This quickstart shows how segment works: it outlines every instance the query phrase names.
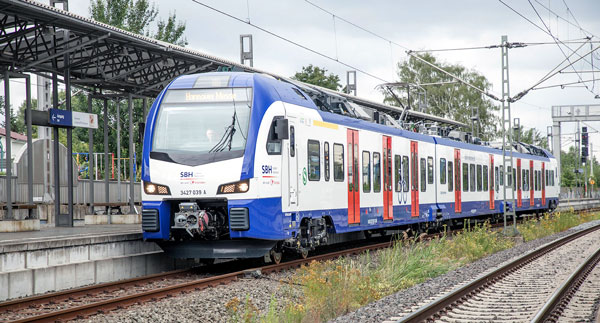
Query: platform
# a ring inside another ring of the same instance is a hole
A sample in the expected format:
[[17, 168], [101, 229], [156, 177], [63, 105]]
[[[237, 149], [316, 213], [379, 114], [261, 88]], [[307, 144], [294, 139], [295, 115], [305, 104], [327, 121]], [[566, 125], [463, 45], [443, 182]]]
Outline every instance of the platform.
[[5, 233], [0, 233], [0, 301], [20, 297], [92, 284], [131, 278], [189, 266], [191, 263], [166, 257], [156, 243], [142, 241], [141, 225], [137, 224], [123, 224], [119, 225], [88, 225], [80, 227], [43, 227], [40, 231]]

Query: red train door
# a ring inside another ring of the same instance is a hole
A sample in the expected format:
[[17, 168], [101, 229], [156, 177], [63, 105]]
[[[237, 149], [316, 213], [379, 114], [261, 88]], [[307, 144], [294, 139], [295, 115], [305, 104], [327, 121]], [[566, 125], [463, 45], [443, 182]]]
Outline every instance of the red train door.
[[356, 224], [360, 223], [360, 191], [358, 177], [359, 179], [358, 171], [359, 173], [358, 160], [358, 130], [347, 129], [347, 146], [348, 182], [348, 224]]
[[521, 163], [521, 159], [517, 159], [517, 172], [516, 176], [517, 180], [517, 207], [522, 207], [522, 184]]
[[382, 149], [383, 155], [383, 206], [384, 210], [383, 217], [384, 220], [393, 220], [393, 208], [392, 185], [392, 161], [391, 146], [392, 138], [388, 136], [383, 136], [383, 145]]
[[541, 167], [541, 190], [542, 206], [544, 206], [546, 205], [545, 188], [545, 183], [546, 185], [545, 178], [545, 163], [542, 162]]
[[410, 141], [411, 155], [411, 217], [419, 217], [419, 183], [418, 160], [418, 142], [414, 141]]
[[490, 161], [490, 170], [488, 174], [489, 178], [489, 206], [491, 210], [495, 209], [494, 188], [494, 159], [492, 154], [489, 155]]
[[454, 181], [455, 203], [455, 213], [462, 213], [462, 207], [461, 192], [462, 188], [461, 181], [461, 166], [460, 149], [455, 149], [454, 152]]
[[529, 176], [530, 200], [530, 206], [534, 206], [534, 164], [533, 160], [530, 160], [530, 172]]

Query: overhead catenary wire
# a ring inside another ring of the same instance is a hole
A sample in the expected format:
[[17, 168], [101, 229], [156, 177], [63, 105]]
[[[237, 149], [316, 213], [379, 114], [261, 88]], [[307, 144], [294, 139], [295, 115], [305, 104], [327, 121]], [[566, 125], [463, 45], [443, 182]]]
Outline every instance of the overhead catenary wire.
[[322, 11], [334, 16], [334, 17], [351, 25], [355, 27], [376, 37], [395, 45], [401, 48], [406, 50], [410, 50], [410, 49], [392, 40], [378, 34], [361, 26], [346, 19], [328, 10], [323, 8], [308, 0], [305, 0], [305, 2]]
[[[540, 20], [544, 26], [548, 31], [552, 38], [563, 55], [567, 60], [570, 64], [569, 65], [573, 70], [576, 74], [580, 81], [584, 81], [583, 80], [581, 76], [577, 71], [571, 62], [569, 58], [570, 54], [569, 56], [564, 52], [563, 48], [559, 45], [558, 41], [560, 41], [557, 37], [553, 35], [550, 29], [541, 16], [531, 1], [532, 0], [528, 0], [529, 3]], [[587, 85], [584, 84], [588, 90]], [[590, 89], [590, 92], [594, 93]]]
[[[548, 75], [548, 74], [534, 85], [527, 89], [522, 91], [512, 98], [511, 97], [511, 102], [514, 102], [520, 99], [530, 91], [535, 88], [539, 85], [552, 77], [557, 74], [561, 71], [565, 69], [579, 61], [586, 55], [587, 55], [599, 49], [600, 45], [587, 53], [563, 68]], [[562, 61], [561, 64], [562, 66]]]
[[383, 78], [378, 76], [359, 68], [344, 62], [306, 46], [287, 38], [269, 30], [258, 25], [246, 21], [228, 13], [208, 5], [198, 0], [190, 0], [193, 2], [208, 9], [233, 19], [251, 26], [259, 30], [279, 39], [301, 48], [312, 53], [327, 59], [331, 60], [349, 68], [353, 69], [361, 73], [373, 78], [387, 83], [388, 81]]
[[[554, 37], [551, 33], [540, 26], [538, 25], [530, 19], [525, 16], [502, 0], [497, 0], [501, 3], [515, 13], [546, 34], [550, 36], [554, 39]], [[559, 39], [557, 40], [562, 43], [565, 47], [569, 48], [569, 50], [573, 51], [573, 50]], [[591, 63], [586, 60], [587, 63], [591, 64]]]
[[600, 79], [592, 79], [588, 80], [581, 80], [573, 82], [545, 86], [532, 89], [533, 90], [538, 90], [552, 88], [557, 87], [561, 87], [563, 88], [569, 85], [579, 84], [583, 84], [600, 80]]
[[502, 100], [485, 90], [479, 88], [464, 80], [459, 77], [452, 74], [452, 73], [448, 72], [441, 68], [431, 63], [415, 54], [411, 51], [407, 51], [407, 54], [432, 67], [451, 77], [464, 84], [481, 93], [494, 100], [499, 101], [501, 102]]

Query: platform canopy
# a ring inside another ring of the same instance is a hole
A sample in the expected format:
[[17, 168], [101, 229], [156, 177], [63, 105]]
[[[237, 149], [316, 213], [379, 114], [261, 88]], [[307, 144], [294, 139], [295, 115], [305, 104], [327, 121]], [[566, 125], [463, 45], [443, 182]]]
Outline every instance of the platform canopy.
[[[65, 67], [69, 67], [72, 84], [84, 88], [99, 89], [150, 97], [155, 97], [171, 80], [179, 75], [228, 69], [269, 74], [275, 77], [280, 76], [217, 57], [195, 50], [174, 45], [122, 30], [81, 16], [30, 0], [0, 0], [0, 65], [15, 72], [43, 74], [56, 73], [64, 76]], [[349, 101], [394, 115], [401, 114], [402, 108], [387, 105], [339, 93]], [[463, 123], [415, 111], [407, 111], [407, 119], [414, 121], [424, 120], [456, 127], [465, 127]]]

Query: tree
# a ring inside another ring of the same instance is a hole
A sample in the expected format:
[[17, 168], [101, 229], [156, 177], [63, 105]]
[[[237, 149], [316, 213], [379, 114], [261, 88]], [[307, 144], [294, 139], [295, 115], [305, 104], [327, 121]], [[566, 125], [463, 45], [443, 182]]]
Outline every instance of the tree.
[[152, 24], [156, 19], [158, 15], [158, 9], [154, 3], [149, 3], [148, 0], [91, 0], [90, 7], [90, 14], [92, 19], [138, 34], [152, 37], [167, 42], [182, 46], [187, 45], [187, 41], [184, 36], [186, 26], [185, 22], [177, 22], [175, 12], [171, 13], [166, 21], [159, 19], [156, 26], [156, 33], [151, 33]]
[[303, 82], [323, 87], [337, 91], [341, 88], [340, 79], [338, 75], [331, 73], [327, 75], [327, 70], [324, 68], [316, 67], [311, 64], [310, 65], [302, 67], [302, 71], [297, 73], [291, 78]]
[[[445, 84], [426, 86], [422, 86], [426, 92], [427, 106], [426, 111], [431, 114], [469, 124], [471, 123], [472, 107], [478, 109], [480, 124], [480, 137], [484, 140], [490, 140], [496, 138], [499, 130], [500, 119], [494, 112], [499, 111], [499, 107], [479, 92], [462, 83]], [[417, 87], [421, 84], [455, 81], [452, 78], [411, 56], [408, 60], [398, 64], [398, 69], [397, 73], [400, 81]], [[489, 90], [492, 85], [484, 76], [459, 64], [449, 64], [440, 62], [432, 55], [427, 53], [419, 56], [425, 60], [436, 65], [480, 89]], [[418, 97], [413, 91], [409, 99], [405, 91], [400, 91], [405, 95], [399, 97], [404, 106], [415, 107]], [[384, 102], [393, 105], [399, 105], [397, 101], [387, 93]]]
[[547, 149], [548, 149], [548, 140], [543, 136], [541, 134], [538, 130], [534, 128], [530, 128], [529, 130], [524, 130], [523, 126], [520, 126], [518, 130], [514, 134], [513, 139], [525, 143], [530, 144]]

